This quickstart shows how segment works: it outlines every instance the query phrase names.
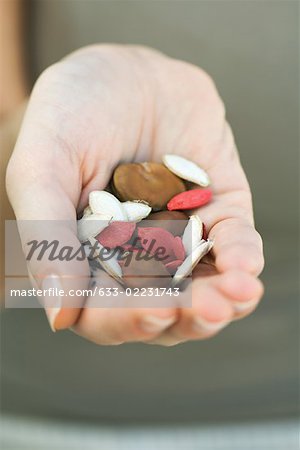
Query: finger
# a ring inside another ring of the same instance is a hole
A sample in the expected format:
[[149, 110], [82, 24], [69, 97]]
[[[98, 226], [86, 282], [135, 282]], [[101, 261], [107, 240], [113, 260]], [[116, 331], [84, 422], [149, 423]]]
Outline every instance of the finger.
[[221, 292], [230, 300], [234, 310], [234, 319], [242, 318], [254, 311], [263, 295], [264, 289], [262, 282], [254, 276], [251, 275], [245, 272], [234, 270], [232, 270], [222, 274], [222, 280], [219, 287]]
[[[71, 214], [71, 206], [64, 197], [63, 193], [53, 189], [51, 194], [40, 185], [39, 192], [34, 199], [34, 205], [38, 208], [35, 213], [33, 204], [31, 207], [30, 220], [18, 220], [18, 226], [28, 266], [28, 270], [35, 282], [36, 287], [43, 290], [43, 304], [46, 310], [50, 325], [53, 330], [67, 328], [75, 322], [80, 312], [80, 308], [84, 300], [84, 289], [87, 289], [89, 282], [89, 268], [76, 235], [76, 220], [53, 220], [60, 216], [57, 203], [63, 208], [65, 214], [69, 206]], [[52, 200], [56, 203], [52, 221], [49, 210]], [[16, 208], [16, 216], [24, 217], [25, 213]], [[29, 200], [24, 197], [24, 208]], [[63, 255], [71, 252], [70, 258]]]
[[222, 274], [206, 277], [195, 277], [192, 286], [192, 308], [185, 308], [180, 311], [180, 316], [177, 322], [169, 329], [157, 339], [151, 342], [157, 344], [170, 346], [189, 340], [202, 339], [206, 339], [213, 336], [219, 332], [233, 320], [252, 311], [259, 301], [263, 293], [262, 283], [252, 275], [239, 271], [230, 271]]
[[162, 309], [148, 309], [108, 308], [92, 308], [88, 306], [82, 310], [81, 315], [77, 323], [72, 328], [75, 333], [99, 345], [118, 345], [127, 342], [142, 342], [155, 337], [171, 326], [176, 319], [175, 311]]
[[[67, 246], [74, 250], [79, 248], [79, 242], [76, 236], [76, 217], [75, 204], [80, 191], [77, 181], [79, 177], [77, 168], [70, 164], [66, 150], [57, 136], [52, 136], [50, 131], [37, 122], [35, 113], [29, 107], [14, 153], [7, 170], [7, 191], [17, 219], [24, 251], [29, 250], [28, 243], [34, 240], [38, 242], [45, 241], [49, 243], [56, 239], [59, 241], [59, 249]], [[69, 327], [75, 322], [79, 314], [83, 298], [74, 297], [69, 295], [70, 289], [84, 289], [88, 286], [89, 274], [87, 262], [74, 259], [67, 261], [60, 258], [53, 259], [49, 258], [49, 251], [40, 260], [36, 252], [28, 262], [29, 270], [37, 286], [45, 291], [44, 302], [52, 330]], [[64, 295], [54, 295], [49, 292], [62, 291]], [[65, 171], [66, 166], [69, 170], [67, 178]]]
[[[184, 147], [191, 150], [184, 150], [190, 158], [196, 162], [208, 172], [211, 178], [214, 195], [213, 201], [196, 211], [210, 231], [209, 236], [215, 240], [214, 250], [216, 257], [216, 263], [218, 270], [223, 271], [234, 269], [241, 269], [257, 275], [262, 271], [264, 263], [261, 238], [254, 228], [251, 194], [247, 180], [241, 166], [230, 127], [224, 120], [221, 105], [217, 102], [213, 102], [218, 112], [218, 122], [213, 121], [214, 128], [218, 124], [213, 133], [211, 128], [209, 135], [218, 140], [206, 143], [206, 151], [201, 151], [202, 142], [199, 142], [199, 116], [194, 113], [194, 120], [190, 121], [188, 129], [184, 135], [188, 140]], [[201, 123], [206, 123], [204, 119]]]
[[188, 340], [205, 339], [212, 336], [225, 327], [232, 319], [234, 312], [232, 307], [226, 296], [222, 294], [216, 289], [217, 277], [213, 276], [208, 279], [203, 279], [199, 282], [193, 281], [192, 292], [192, 308], [181, 308], [179, 319], [168, 331], [152, 342], [160, 345], [169, 346], [177, 345]]
[[[111, 296], [107, 297], [103, 296], [98, 298], [90, 297], [87, 299], [83, 310], [78, 321], [72, 329], [77, 334], [100, 345], [117, 345], [126, 342], [140, 342], [148, 340], [155, 337], [171, 326], [177, 319], [178, 313], [175, 307], [140, 307], [134, 308], [130, 307], [133, 299], [131, 297]], [[97, 286], [104, 288], [112, 288], [123, 289], [120, 285], [104, 272], [102, 270], [97, 279]]]
[[253, 226], [248, 221], [241, 218], [233, 218], [223, 220], [216, 224], [210, 231], [209, 235], [214, 241], [213, 251], [215, 255], [215, 263], [217, 268], [220, 272], [224, 272], [228, 270], [239, 269], [258, 276], [262, 271], [264, 266], [263, 248], [262, 241], [260, 236]]

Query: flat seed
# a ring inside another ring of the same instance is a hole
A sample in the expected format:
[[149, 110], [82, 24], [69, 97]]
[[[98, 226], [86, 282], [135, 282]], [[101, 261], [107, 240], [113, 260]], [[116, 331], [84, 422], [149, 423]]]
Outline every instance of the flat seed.
[[174, 276], [172, 281], [172, 285], [176, 285], [183, 281], [186, 277], [190, 275], [195, 267], [200, 261], [211, 249], [213, 245], [213, 242], [209, 240], [208, 241], [202, 240], [200, 243], [184, 261], [178, 268]]
[[168, 154], [163, 156], [163, 161], [167, 168], [182, 179], [195, 183], [201, 186], [206, 187], [210, 184], [210, 180], [208, 174], [194, 162], [180, 156], [172, 154]]
[[175, 255], [178, 260], [184, 260], [186, 254], [181, 237], [178, 236], [174, 238], [173, 250]]
[[138, 228], [138, 236], [140, 239], [141, 244], [145, 251], [146, 251], [153, 255], [155, 254], [161, 257], [161, 261], [167, 261], [175, 259], [179, 259], [175, 255], [174, 249], [176, 242], [174, 236], [169, 232], [161, 228], [155, 227], [150, 227], [146, 228]]
[[165, 263], [165, 267], [169, 272], [169, 273], [173, 275], [176, 271], [179, 266], [183, 263], [183, 260], [174, 260], [170, 262], [166, 264]]
[[87, 217], [91, 215], [92, 213], [92, 211], [89, 205], [84, 209], [83, 213], [83, 217]]
[[205, 205], [205, 204], [209, 203], [212, 198], [212, 191], [209, 189], [195, 189], [183, 192], [178, 194], [169, 201], [167, 205], [168, 210], [186, 210], [198, 208]]
[[109, 223], [110, 217], [100, 214], [92, 214], [87, 216], [83, 216], [81, 219], [77, 221], [77, 233], [79, 241], [83, 243], [88, 241], [90, 237], [94, 237], [98, 235], [103, 229], [107, 227]]
[[121, 201], [144, 200], [155, 210], [160, 210], [165, 208], [168, 201], [175, 195], [186, 190], [185, 186], [182, 180], [176, 176], [171, 172], [162, 164], [151, 162], [146, 162], [142, 163], [120, 164], [115, 170], [113, 176], [113, 184], [115, 193]]
[[114, 221], [109, 224], [97, 237], [98, 242], [104, 247], [109, 248], [113, 248], [120, 247], [124, 244], [128, 242], [131, 238], [134, 232], [136, 226], [135, 222]]
[[128, 287], [166, 287], [170, 285], [171, 281], [170, 273], [161, 262], [154, 259], [153, 257], [147, 260], [138, 258], [136, 254], [133, 254], [131, 259], [128, 265], [124, 264], [122, 266], [123, 275], [123, 279]]
[[139, 222], [138, 227], [147, 227], [151, 226], [148, 221], [156, 221], [156, 224], [153, 224], [153, 226], [157, 226], [166, 230], [173, 234], [175, 236], [181, 236], [183, 233], [186, 226], [188, 222], [188, 216], [184, 212], [178, 211], [161, 211], [159, 212], [152, 213], [143, 221]]
[[91, 209], [94, 214], [104, 214], [112, 218], [112, 220], [119, 220], [117, 221], [127, 220], [127, 216], [124, 210], [123, 210], [121, 202], [113, 195], [106, 191], [92, 191], [89, 195], [89, 204]]
[[185, 249], [187, 255], [191, 254], [193, 249], [197, 247], [202, 239], [203, 230], [203, 226], [202, 222], [198, 216], [194, 215], [191, 215], [188, 223], [184, 231], [182, 238], [183, 245]]
[[[108, 258], [107, 252], [103, 246], [99, 242], [93, 238], [90, 238], [89, 241], [95, 251], [94, 253], [98, 255], [97, 259], [99, 263], [106, 272], [116, 280], [120, 283], [123, 284], [122, 274], [122, 270], [118, 262], [118, 254], [114, 249], [111, 254]], [[103, 256], [105, 253], [105, 259], [101, 256], [101, 252]]]
[[122, 250], [125, 252], [125, 251], [129, 251], [131, 252], [139, 250], [138, 248], [132, 246], [132, 244], [128, 243], [124, 243], [126, 244], [121, 245]]
[[122, 202], [122, 206], [127, 216], [127, 219], [130, 221], [138, 222], [145, 218], [149, 215], [151, 211], [151, 207], [145, 203], [133, 201]]

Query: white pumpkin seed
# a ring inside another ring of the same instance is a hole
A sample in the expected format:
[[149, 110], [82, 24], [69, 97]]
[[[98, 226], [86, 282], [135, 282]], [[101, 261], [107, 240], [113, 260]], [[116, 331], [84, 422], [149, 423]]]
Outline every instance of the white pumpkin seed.
[[172, 280], [172, 284], [173, 286], [177, 285], [187, 277], [192, 271], [199, 262], [211, 249], [213, 245], [213, 241], [209, 240], [201, 240], [200, 243], [184, 261], [178, 268]]
[[88, 241], [90, 237], [94, 237], [98, 235], [102, 230], [108, 226], [110, 221], [110, 217], [106, 215], [100, 214], [92, 214], [87, 216], [82, 217], [81, 219], [77, 221], [77, 232], [78, 238], [81, 243]]
[[144, 203], [137, 201], [129, 201], [121, 203], [121, 204], [124, 210], [127, 215], [128, 221], [131, 221], [138, 222], [145, 218], [149, 215], [151, 211], [151, 207], [148, 205]]
[[92, 213], [92, 211], [89, 205], [84, 209], [83, 213], [83, 217], [87, 217], [91, 215]]
[[[94, 254], [98, 256], [97, 260], [106, 272], [116, 280], [123, 284], [122, 275], [122, 270], [118, 262], [119, 252], [117, 252], [112, 248], [110, 257], [108, 258], [107, 250], [94, 238], [90, 238], [89, 241], [92, 246], [94, 250]], [[105, 261], [100, 256], [100, 252], [105, 250]]]
[[91, 253], [91, 246], [89, 242], [90, 241], [88, 241], [83, 244], [83, 250], [87, 259], [90, 259]]
[[201, 220], [198, 216], [194, 215], [192, 215], [189, 219], [187, 226], [185, 227], [184, 232], [182, 238], [183, 245], [186, 252], [186, 255], [190, 255], [195, 248], [199, 245], [202, 239], [203, 233], [203, 224]]
[[124, 210], [120, 201], [112, 194], [106, 191], [92, 191], [89, 195], [89, 205], [91, 209], [94, 214], [104, 214], [111, 217], [112, 220], [117, 221], [123, 221], [127, 220], [127, 216]]
[[168, 169], [172, 172], [178, 176], [183, 179], [197, 184], [204, 187], [208, 186], [210, 184], [210, 180], [208, 174], [201, 168], [195, 163], [183, 157], [176, 155], [172, 154], [168, 154], [163, 156], [163, 162]]

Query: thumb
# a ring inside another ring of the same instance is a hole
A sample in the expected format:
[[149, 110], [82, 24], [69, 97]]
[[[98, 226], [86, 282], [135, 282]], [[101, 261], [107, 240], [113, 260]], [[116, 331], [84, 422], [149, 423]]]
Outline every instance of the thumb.
[[[57, 173], [48, 166], [47, 171], [40, 165], [29, 170], [25, 177], [24, 172], [19, 170], [20, 164], [19, 155], [15, 154], [8, 167], [7, 174], [7, 191], [17, 219], [17, 224], [28, 268], [29, 275], [34, 287], [43, 291], [43, 303], [52, 331], [69, 327], [75, 324], [80, 314], [85, 298], [84, 291], [88, 288], [90, 279], [88, 263], [77, 237], [76, 212], [73, 199], [69, 197], [64, 186]], [[68, 181], [73, 178], [71, 174]]]

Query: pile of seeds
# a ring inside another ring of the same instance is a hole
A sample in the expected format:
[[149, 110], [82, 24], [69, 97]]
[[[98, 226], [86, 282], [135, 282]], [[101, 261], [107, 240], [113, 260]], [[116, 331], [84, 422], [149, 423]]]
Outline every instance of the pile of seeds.
[[[131, 287], [165, 287], [178, 284], [188, 276], [204, 255], [208, 253], [212, 247], [212, 242], [207, 238], [204, 224], [197, 215], [188, 216], [184, 211], [202, 207], [212, 199], [212, 191], [208, 188], [210, 181], [206, 172], [193, 162], [176, 155], [164, 155], [162, 164], [151, 162], [121, 164], [115, 168], [108, 191], [92, 191], [89, 196], [89, 205], [85, 209], [82, 217], [78, 222], [78, 238], [87, 248], [92, 246], [94, 251], [91, 262], [96, 260], [100, 267], [122, 284]], [[106, 258], [101, 258], [101, 252], [106, 249]]]

